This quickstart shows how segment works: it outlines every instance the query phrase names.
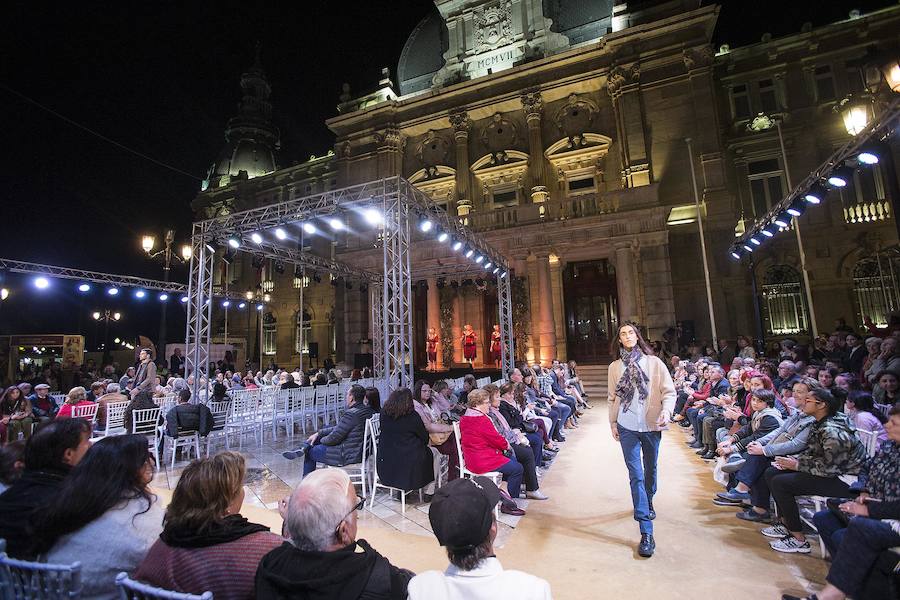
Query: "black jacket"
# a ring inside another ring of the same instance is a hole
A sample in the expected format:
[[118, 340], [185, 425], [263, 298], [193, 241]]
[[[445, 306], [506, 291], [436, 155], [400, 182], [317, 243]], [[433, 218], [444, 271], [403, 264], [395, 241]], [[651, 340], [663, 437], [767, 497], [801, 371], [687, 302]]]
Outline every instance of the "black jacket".
[[415, 410], [395, 420], [382, 412], [380, 418], [380, 431], [377, 454], [377, 470], [380, 482], [386, 485], [408, 491], [422, 488], [434, 479], [433, 462], [433, 454], [428, 447], [429, 437], [421, 418]]
[[511, 428], [520, 430], [520, 431], [525, 432], [525, 428], [523, 424], [524, 419], [519, 409], [507, 402], [501, 400], [499, 408], [500, 413], [502, 414]]
[[409, 571], [395, 567], [384, 557], [370, 547], [365, 540], [360, 539], [354, 544], [333, 552], [318, 552], [301, 550], [287, 542], [266, 554], [260, 562], [256, 574], [256, 599], [261, 600], [400, 600], [407, 598], [407, 584], [414, 574]]
[[68, 472], [67, 470], [51, 470], [25, 470], [22, 474], [0, 497], [0, 538], [6, 539], [6, 552], [10, 557], [27, 560], [35, 560], [35, 555], [32, 548], [34, 540], [32, 522], [40, 517], [40, 513], [57, 494]]
[[365, 421], [375, 413], [368, 405], [355, 405], [345, 411], [336, 426], [323, 428], [319, 432], [318, 443], [328, 446], [324, 463], [333, 466], [341, 466], [361, 462], [363, 449], [365, 425]]
[[170, 410], [166, 416], [166, 435], [173, 438], [178, 437], [178, 431], [197, 431], [201, 437], [207, 436], [213, 428], [213, 417], [208, 407], [201, 404], [191, 404], [185, 403], [176, 405]]

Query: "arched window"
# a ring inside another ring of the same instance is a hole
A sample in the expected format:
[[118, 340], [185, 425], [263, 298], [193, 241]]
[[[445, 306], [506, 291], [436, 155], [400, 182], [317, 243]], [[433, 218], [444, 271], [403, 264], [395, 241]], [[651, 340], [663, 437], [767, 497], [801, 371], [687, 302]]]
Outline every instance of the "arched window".
[[766, 320], [767, 335], [775, 335], [796, 334], [808, 330], [808, 318], [803, 298], [803, 290], [799, 272], [789, 265], [776, 265], [767, 269], [761, 289], [763, 304]]
[[264, 314], [262, 321], [263, 347], [263, 355], [276, 355], [276, 317], [270, 312]]
[[311, 315], [305, 310], [301, 311], [297, 311], [294, 316], [295, 339], [294, 346], [294, 350], [296, 354], [308, 353], [309, 349], [309, 344], [311, 336]]
[[900, 306], [896, 288], [897, 274], [894, 268], [894, 261], [888, 256], [862, 258], [856, 265], [853, 272], [854, 293], [857, 305], [857, 320], [861, 326], [867, 317], [879, 328], [887, 328], [889, 315]]

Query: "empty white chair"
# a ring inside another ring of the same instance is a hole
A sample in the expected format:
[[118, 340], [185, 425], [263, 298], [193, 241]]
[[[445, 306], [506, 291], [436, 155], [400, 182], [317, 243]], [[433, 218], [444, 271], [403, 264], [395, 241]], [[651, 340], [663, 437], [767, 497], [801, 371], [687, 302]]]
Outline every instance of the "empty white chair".
[[238, 447], [242, 450], [243, 435], [247, 432], [252, 432], [258, 441], [258, 445], [262, 444], [261, 435], [261, 425], [257, 418], [258, 403], [256, 399], [241, 393], [237, 398], [232, 400], [228, 416], [225, 423], [225, 427], [227, 434], [238, 433]]

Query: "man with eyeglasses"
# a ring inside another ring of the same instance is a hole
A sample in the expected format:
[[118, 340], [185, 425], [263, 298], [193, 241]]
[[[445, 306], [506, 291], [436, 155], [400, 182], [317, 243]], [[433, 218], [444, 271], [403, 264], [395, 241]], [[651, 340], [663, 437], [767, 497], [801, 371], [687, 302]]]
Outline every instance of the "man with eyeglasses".
[[387, 600], [406, 597], [408, 581], [415, 575], [411, 572], [394, 566], [362, 539], [357, 540], [357, 511], [363, 508], [366, 499], [358, 497], [348, 475], [342, 469], [325, 469], [315, 471], [306, 476], [290, 497], [285, 512], [285, 530], [289, 541], [264, 556], [256, 572], [256, 598], [326, 598]]

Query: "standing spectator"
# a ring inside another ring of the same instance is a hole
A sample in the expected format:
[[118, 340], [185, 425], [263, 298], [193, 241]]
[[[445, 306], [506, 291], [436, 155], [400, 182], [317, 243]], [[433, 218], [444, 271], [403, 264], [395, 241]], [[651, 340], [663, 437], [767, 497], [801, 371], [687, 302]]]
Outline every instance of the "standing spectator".
[[216, 600], [249, 600], [255, 598], [254, 589], [255, 572], [263, 556], [283, 543], [284, 539], [264, 526], [249, 522], [240, 512], [244, 497], [245, 459], [237, 452], [224, 451], [212, 457], [195, 460], [186, 467], [180, 477], [165, 515], [163, 531], [137, 569], [133, 578], [152, 585], [183, 593], [199, 594], [210, 590]]
[[41, 553], [46, 562], [56, 564], [82, 563], [83, 597], [112, 600], [120, 597], [114, 578], [120, 572], [132, 572], [142, 560], [162, 530], [163, 510], [148, 487], [153, 478], [155, 465], [144, 436], [123, 435], [105, 437], [95, 443], [66, 480], [36, 527], [36, 535]]
[[867, 355], [867, 351], [858, 335], [854, 333], [849, 333], [846, 337], [847, 355], [844, 361], [844, 366], [846, 370], [852, 373], [859, 373]]
[[863, 381], [868, 389], [871, 387], [866, 377], [866, 374], [874, 361], [880, 355], [882, 339], [878, 337], [873, 336], [867, 338], [865, 341], [865, 345], [867, 352], [860, 370], [857, 374]]
[[9, 386], [0, 397], [0, 440], [5, 443], [17, 440], [20, 433], [27, 440], [31, 435], [34, 420], [30, 402], [18, 386]]
[[35, 418], [41, 422], [54, 419], [59, 410], [59, 408], [54, 400], [50, 395], [50, 386], [44, 382], [34, 387], [34, 393], [29, 398], [32, 408], [32, 412]]
[[176, 376], [185, 374], [183, 373], [184, 360], [180, 346], [175, 348], [169, 360], [169, 372]]
[[450, 564], [444, 572], [430, 571], [415, 576], [409, 583], [409, 600], [550, 600], [552, 596], [548, 582], [524, 572], [504, 569], [495, 555], [493, 545], [498, 531], [493, 509], [502, 495], [491, 479], [479, 476], [471, 479], [460, 479], [439, 488], [429, 510], [429, 518], [435, 537], [446, 550]]
[[728, 340], [724, 338], [719, 340], [719, 362], [725, 370], [730, 369], [736, 355], [734, 347], [730, 345]]
[[738, 355], [742, 358], [747, 358], [756, 359], [756, 353], [750, 340], [747, 336], [739, 335], [737, 338]]
[[140, 391], [148, 391], [152, 396], [158, 383], [157, 370], [156, 366], [151, 359], [152, 353], [149, 348], [141, 348], [139, 355], [140, 362], [137, 369], [132, 386], [131, 393], [133, 399]]
[[[140, 391], [135, 395], [133, 395], [131, 400], [124, 413], [124, 426], [127, 433], [133, 432], [133, 414], [135, 410], [142, 410], [156, 408], [157, 404], [153, 400], [151, 393], [147, 391]], [[160, 421], [163, 419], [161, 415]]]
[[440, 475], [440, 454], [429, 450], [429, 434], [426, 430], [423, 420], [414, 408], [412, 393], [406, 388], [400, 388], [393, 391], [381, 411], [376, 470], [380, 482], [388, 486], [406, 491], [417, 490], [423, 488], [427, 497], [434, 493], [435, 482]]
[[23, 455], [24, 468], [21, 475], [0, 497], [0, 515], [15, 515], [15, 518], [0, 518], [0, 537], [6, 540], [6, 553], [15, 558], [30, 560], [35, 558], [34, 544], [36, 540], [32, 526], [33, 521], [43, 521], [45, 508], [58, 493], [63, 481], [91, 447], [91, 428], [84, 419], [62, 419], [48, 423], [37, 430], [27, 443]]

